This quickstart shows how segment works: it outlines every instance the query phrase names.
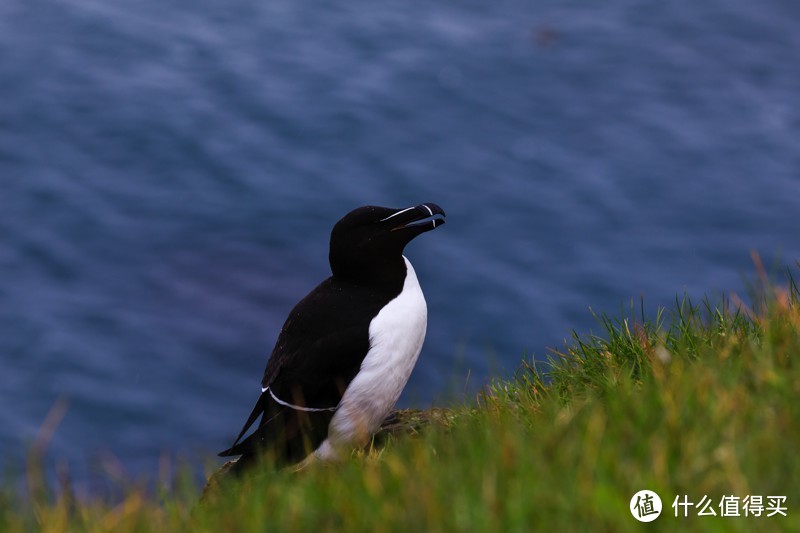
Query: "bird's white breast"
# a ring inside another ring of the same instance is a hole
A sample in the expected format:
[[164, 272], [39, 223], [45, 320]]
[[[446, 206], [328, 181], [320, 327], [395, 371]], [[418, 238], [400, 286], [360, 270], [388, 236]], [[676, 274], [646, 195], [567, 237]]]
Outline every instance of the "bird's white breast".
[[370, 348], [361, 365], [360, 370], [349, 385], [330, 424], [328, 438], [315, 453], [319, 458], [328, 459], [336, 458], [336, 449], [346, 445], [356, 445], [365, 444], [370, 435], [377, 429], [396, 403], [411, 374], [424, 342], [427, 324], [427, 306], [414, 270], [410, 262], [404, 257], [407, 269], [406, 277], [401, 293], [388, 303], [372, 320], [369, 326]]

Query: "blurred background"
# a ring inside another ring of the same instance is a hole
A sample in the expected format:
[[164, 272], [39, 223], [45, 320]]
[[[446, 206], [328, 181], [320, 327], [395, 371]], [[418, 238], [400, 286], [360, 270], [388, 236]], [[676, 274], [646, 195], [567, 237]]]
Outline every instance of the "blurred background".
[[68, 408], [50, 443], [50, 456], [69, 464], [74, 478], [88, 480], [110, 460], [129, 476], [152, 474], [162, 456], [206, 458], [230, 445], [255, 401], [267, 356], [290, 308], [328, 274], [327, 249], [330, 228], [347, 211], [364, 203], [400, 207], [431, 201], [448, 211], [447, 226], [418, 238], [407, 249], [429, 301], [429, 337], [400, 405], [424, 407], [471, 395], [491, 378], [511, 374], [524, 357], [543, 359], [573, 331], [591, 332], [593, 311], [615, 314], [643, 296], [647, 309], [673, 303], [676, 296], [744, 292], [744, 279], [753, 273], [751, 249], [779, 270], [800, 258], [800, 100], [800, 4], [794, 0], [713, 0], [656, 4], [613, 0], [588, 8], [585, 2], [500, 0], [455, 2], [209, 1], [4, 0], [0, 6], [0, 444], [6, 468], [18, 464], [59, 397]]

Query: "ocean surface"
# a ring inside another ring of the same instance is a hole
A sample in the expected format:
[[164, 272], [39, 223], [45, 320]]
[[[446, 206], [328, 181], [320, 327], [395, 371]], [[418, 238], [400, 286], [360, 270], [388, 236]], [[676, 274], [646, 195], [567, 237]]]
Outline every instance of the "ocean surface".
[[[473, 393], [492, 378], [513, 373], [524, 356], [542, 359], [572, 333], [597, 329], [590, 310], [615, 314], [643, 296], [647, 309], [671, 305], [677, 296], [742, 292], [753, 274], [752, 250], [778, 271], [800, 259], [800, 4], [795, 0], [716, 0], [649, 3], [613, 0], [590, 7], [584, 2], [510, 0], [445, 2], [130, 0], [3, 0], [0, 11], [0, 448], [6, 469], [18, 466], [43, 427], [51, 463], [64, 463], [79, 483], [112, 470], [127, 477], [154, 476], [163, 457], [204, 461], [231, 444], [258, 395], [264, 364], [290, 307], [328, 274], [327, 246], [331, 226], [346, 212], [365, 203], [398, 207], [436, 201], [448, 212], [447, 225], [414, 241], [408, 249], [430, 306], [427, 342], [400, 405], [439, 405]], [[67, 407], [60, 424], [43, 424], [54, 405]]]

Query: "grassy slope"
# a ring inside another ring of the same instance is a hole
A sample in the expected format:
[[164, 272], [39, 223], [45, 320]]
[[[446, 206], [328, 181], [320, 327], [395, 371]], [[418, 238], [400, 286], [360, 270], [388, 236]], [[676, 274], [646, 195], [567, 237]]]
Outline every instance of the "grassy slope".
[[[197, 492], [187, 484], [158, 498], [144, 498], [134, 489], [121, 505], [98, 502], [70, 505], [68, 498], [38, 499], [22, 504], [7, 492], [0, 496], [0, 531], [31, 529], [108, 531], [193, 530], [225, 531], [252, 530], [405, 530], [432, 531], [467, 530], [525, 531], [535, 529], [575, 531], [672, 530], [800, 530], [800, 306], [796, 284], [787, 291], [763, 290], [758, 310], [743, 309], [724, 300], [717, 306], [680, 301], [672, 312], [661, 312], [652, 320], [599, 318], [605, 331], [602, 337], [574, 337], [547, 367], [525, 364], [512, 379], [495, 382], [474, 404], [439, 413], [434, 424], [415, 435], [392, 438], [379, 449], [358, 453], [341, 465], [315, 465], [299, 473], [264, 469], [246, 480], [225, 484], [200, 506], [196, 505]], [[674, 517], [671, 504], [678, 493], [696, 501], [708, 494], [716, 506], [723, 495], [786, 495], [789, 517], [751, 518]], [[645, 487], [661, 494], [664, 514], [651, 525], [635, 522], [627, 509], [632, 494]]]

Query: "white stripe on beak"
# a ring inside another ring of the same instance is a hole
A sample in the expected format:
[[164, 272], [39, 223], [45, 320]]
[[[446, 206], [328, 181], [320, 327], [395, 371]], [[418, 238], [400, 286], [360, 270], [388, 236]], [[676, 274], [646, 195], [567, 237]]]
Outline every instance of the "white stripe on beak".
[[389, 220], [394, 217], [413, 209], [415, 209], [415, 207], [411, 207], [404, 209], [393, 214], [379, 221], [382, 222]]

